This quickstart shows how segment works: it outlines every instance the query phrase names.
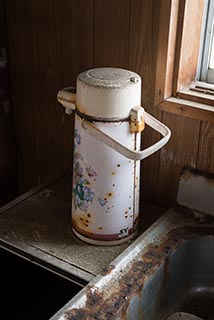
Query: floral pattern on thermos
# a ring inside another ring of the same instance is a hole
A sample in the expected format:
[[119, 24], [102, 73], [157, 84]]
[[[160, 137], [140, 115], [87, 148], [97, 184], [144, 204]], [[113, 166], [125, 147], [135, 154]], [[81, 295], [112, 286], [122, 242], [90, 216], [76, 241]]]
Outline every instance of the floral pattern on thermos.
[[[89, 204], [95, 200], [95, 194], [91, 187], [90, 178], [94, 178], [97, 177], [97, 172], [92, 168], [90, 164], [86, 162], [84, 158], [80, 152], [76, 150], [77, 146], [81, 144], [81, 137], [77, 129], [75, 129], [74, 140], [74, 168], [73, 187], [74, 203], [75, 209], [78, 209], [86, 213], [88, 209]], [[107, 200], [100, 197], [96, 199], [101, 206], [106, 206]]]

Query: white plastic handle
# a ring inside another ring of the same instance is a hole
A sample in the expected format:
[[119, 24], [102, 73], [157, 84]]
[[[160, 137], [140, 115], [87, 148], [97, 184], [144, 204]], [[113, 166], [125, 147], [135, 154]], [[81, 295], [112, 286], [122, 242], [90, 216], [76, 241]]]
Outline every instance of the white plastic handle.
[[145, 112], [145, 123], [158, 132], [163, 136], [163, 138], [151, 146], [145, 149], [140, 151], [136, 151], [128, 148], [123, 145], [113, 138], [102, 131], [94, 125], [95, 124], [86, 120], [83, 120], [82, 125], [84, 129], [88, 130], [88, 133], [104, 143], [121, 154], [130, 159], [135, 161], [144, 159], [146, 158], [157, 151], [161, 148], [167, 143], [170, 138], [171, 134], [171, 132], [168, 127], [153, 117], [149, 114]]
[[[98, 128], [93, 123], [86, 120], [83, 120], [82, 124], [83, 128], [88, 130], [88, 133], [104, 143], [121, 154], [130, 159], [135, 161], [144, 159], [157, 151], [161, 148], [167, 143], [171, 136], [171, 132], [168, 127], [144, 111], [145, 123], [163, 136], [163, 138], [151, 146], [141, 151], [132, 150], [123, 145], [113, 138], [102, 131]], [[58, 101], [66, 108], [66, 113], [71, 114], [75, 110], [76, 96], [76, 88], [70, 87], [59, 91], [57, 97]]]

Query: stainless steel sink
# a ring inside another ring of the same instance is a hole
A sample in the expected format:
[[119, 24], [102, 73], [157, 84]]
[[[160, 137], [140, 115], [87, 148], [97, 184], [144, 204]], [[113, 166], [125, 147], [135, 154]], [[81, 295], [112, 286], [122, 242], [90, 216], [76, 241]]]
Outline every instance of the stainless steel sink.
[[117, 258], [110, 265], [102, 274], [98, 276], [50, 319], [54, 320], [59, 319], [85, 320], [90, 319], [98, 320], [107, 319], [120, 319], [135, 320], [139, 319], [150, 320], [159, 320], [166, 319], [177, 312], [191, 314], [202, 319], [214, 319], [214, 217], [210, 215], [195, 216], [191, 211], [182, 207], [177, 207], [168, 211]]
[[[214, 236], [199, 236], [199, 239], [188, 240], [179, 247], [165, 259], [164, 263], [153, 273], [145, 283], [141, 293], [138, 308], [142, 309], [142, 316], [138, 318], [137, 314], [133, 314], [132, 307], [127, 308], [128, 319], [145, 319], [151, 320], [166, 319], [171, 314], [175, 312], [186, 312], [204, 319], [214, 319]], [[130, 306], [136, 304], [138, 297], [136, 296], [132, 298]]]

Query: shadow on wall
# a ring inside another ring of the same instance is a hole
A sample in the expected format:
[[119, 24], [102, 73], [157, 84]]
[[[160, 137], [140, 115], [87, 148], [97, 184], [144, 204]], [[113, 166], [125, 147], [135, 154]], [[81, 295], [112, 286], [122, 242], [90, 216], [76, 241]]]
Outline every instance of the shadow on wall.
[[16, 146], [14, 140], [14, 132], [13, 125], [11, 104], [10, 100], [9, 83], [9, 75], [7, 54], [6, 45], [5, 28], [4, 9], [3, 2], [4, 1], [0, 0], [0, 206], [4, 205], [4, 204], [13, 199], [16, 195]]

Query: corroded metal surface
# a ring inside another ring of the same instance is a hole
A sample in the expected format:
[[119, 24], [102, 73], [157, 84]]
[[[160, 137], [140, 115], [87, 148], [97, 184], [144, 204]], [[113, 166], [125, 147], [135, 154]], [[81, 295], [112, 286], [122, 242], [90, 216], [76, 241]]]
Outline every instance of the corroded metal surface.
[[[193, 243], [199, 239], [209, 236], [214, 240], [214, 221], [212, 217], [206, 216], [200, 220], [189, 210], [181, 207], [177, 207], [166, 214], [139, 238], [114, 261], [111, 263], [111, 267], [104, 276], [99, 276], [87, 286], [58, 313], [52, 320], [61, 319], [78, 320], [85, 319], [97, 319], [101, 320], [114, 319], [144, 319], [144, 314], [146, 320], [155, 319], [162, 319], [166, 311], [158, 309], [164, 304], [163, 298], [170, 286], [173, 291], [173, 285], [168, 278], [172, 276], [173, 269], [169, 267], [170, 258], [175, 254], [188, 243]], [[182, 260], [182, 254], [172, 262], [176, 265]], [[184, 291], [183, 284], [177, 283], [177, 290]], [[148, 312], [149, 302], [153, 307]], [[143, 310], [144, 298], [147, 302]], [[157, 278], [157, 280], [151, 282], [153, 278]], [[188, 277], [185, 273], [183, 278]], [[149, 282], [154, 284], [150, 287]]]
[[79, 278], [85, 280], [85, 283], [90, 281], [105, 268], [109, 265], [113, 259], [117, 257], [131, 242], [121, 245], [113, 247], [98, 247], [86, 244], [76, 238], [73, 234], [71, 228], [70, 214], [71, 202], [71, 177], [68, 175], [31, 194], [27, 197], [22, 196], [20, 202], [16, 201], [12, 207], [7, 206], [2, 211], [0, 215], [0, 245], [8, 247], [9, 245], [12, 250], [21, 250], [19, 254], [25, 253], [29, 259], [34, 259], [34, 257], [43, 261], [47, 264], [53, 265], [60, 269], [74, 275]]
[[[9, 249], [28, 259], [46, 267], [62, 275], [73, 279], [75, 277], [77, 283], [85, 284], [90, 281], [99, 273], [106, 274], [112, 270], [111, 261], [117, 257], [120, 253], [130, 245], [134, 241], [112, 247], [98, 247], [90, 245], [78, 240], [72, 233], [70, 219], [71, 195], [71, 177], [67, 175], [42, 187], [38, 187], [28, 192], [0, 209], [0, 245]], [[142, 206], [145, 224], [140, 229], [141, 234], [155, 219], [163, 213], [162, 209], [144, 202]]]

